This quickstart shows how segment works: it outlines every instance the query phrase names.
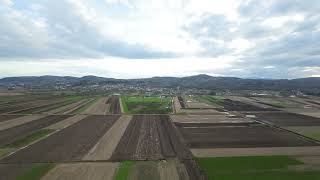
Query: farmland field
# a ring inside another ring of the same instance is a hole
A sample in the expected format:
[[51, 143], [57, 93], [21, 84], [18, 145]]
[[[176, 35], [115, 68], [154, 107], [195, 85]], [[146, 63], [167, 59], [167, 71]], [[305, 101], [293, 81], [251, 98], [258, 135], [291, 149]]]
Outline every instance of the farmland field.
[[172, 103], [171, 98], [157, 97], [151, 97], [131, 96], [122, 96], [121, 99], [124, 111], [127, 113], [134, 114], [165, 114], [170, 113], [172, 112], [171, 103]]
[[293, 166], [301, 165], [304, 163], [293, 158], [285, 156], [256, 156], [250, 157], [232, 157], [210, 158], [201, 158], [197, 159], [198, 162], [202, 170], [204, 170], [208, 176], [208, 180], [232, 180], [236, 179], [243, 180], [268, 180], [272, 179], [279, 180], [293, 180], [310, 179], [314, 180], [320, 178], [320, 171], [299, 171], [289, 170], [288, 167]]
[[248, 123], [241, 123], [218, 124], [214, 124], [211, 126], [206, 123], [187, 123], [178, 125], [179, 129], [190, 148], [216, 148], [257, 147], [274, 147], [297, 146], [312, 146], [317, 144], [311, 141], [309, 141], [286, 131], [268, 127], [263, 125]]
[[167, 157], [175, 157], [175, 153], [174, 148], [171, 144], [170, 136], [167, 128], [165, 127], [169, 125], [167, 116], [158, 116], [134, 115], [119, 143], [112, 156], [111, 159], [116, 160], [130, 160], [161, 159]]
[[319, 130], [320, 124], [319, 118], [283, 111], [267, 105], [261, 105], [258, 101], [245, 97], [176, 95], [174, 99], [157, 96], [147, 97], [134, 95], [122, 96], [109, 94], [84, 96], [80, 95], [66, 96], [51, 96], [47, 95], [20, 95], [14, 98], [0, 98], [0, 130], [0, 179], [43, 179], [47, 180], [72, 179], [86, 180], [90, 179], [127, 180], [151, 179], [158, 180], [205, 180], [209, 179], [224, 180], [243, 179], [247, 180], [284, 179], [319, 178], [320, 156]]
[[275, 109], [269, 108], [265, 108], [248, 103], [235, 100], [228, 99], [218, 96], [202, 96], [198, 98], [202, 99], [204, 101], [217, 106], [219, 107], [223, 107], [225, 110], [230, 111], [275, 111]]
[[254, 114], [256, 117], [256, 119], [260, 120], [273, 124], [280, 126], [315, 126], [320, 125], [320, 118], [298, 114], [293, 113], [281, 112], [271, 112], [273, 113], [268, 112], [264, 112], [254, 113], [251, 112], [247, 114]]
[[[96, 143], [99, 139], [112, 125], [119, 117], [117, 116], [104, 116], [92, 115], [52, 135], [47, 138], [19, 151], [16, 153], [1, 160], [1, 162], [53, 162], [51, 161], [60, 162], [67, 161], [80, 160]], [[82, 133], [85, 129], [87, 133]]]

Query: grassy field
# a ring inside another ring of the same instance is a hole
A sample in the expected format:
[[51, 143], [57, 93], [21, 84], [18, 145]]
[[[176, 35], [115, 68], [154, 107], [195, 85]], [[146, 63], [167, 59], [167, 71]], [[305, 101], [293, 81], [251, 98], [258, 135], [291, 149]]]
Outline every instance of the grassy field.
[[223, 97], [217, 96], [199, 96], [199, 100], [201, 101], [208, 102], [211, 104], [216, 105], [222, 105], [222, 104], [224, 100], [223, 101]]
[[137, 96], [122, 96], [121, 98], [121, 102], [123, 106], [123, 110], [127, 113], [132, 114], [166, 114], [172, 112], [171, 103], [171, 98], [150, 97]]
[[320, 179], [320, 172], [312, 171], [299, 171], [288, 170], [288, 166], [293, 165], [299, 165], [303, 164], [303, 163], [293, 158], [286, 156], [251, 156], [249, 157], [230, 157], [208, 158], [198, 158], [197, 161], [201, 169], [205, 171], [208, 176], [209, 180], [248, 180], [290, 180], [313, 179]]
[[38, 165], [34, 165], [30, 168], [22, 175], [16, 178], [16, 180], [39, 180], [48, 172], [56, 166], [53, 164], [40, 164]]
[[117, 180], [127, 180], [129, 176], [129, 174], [134, 164], [134, 161], [122, 161], [120, 165], [116, 175], [114, 179]]

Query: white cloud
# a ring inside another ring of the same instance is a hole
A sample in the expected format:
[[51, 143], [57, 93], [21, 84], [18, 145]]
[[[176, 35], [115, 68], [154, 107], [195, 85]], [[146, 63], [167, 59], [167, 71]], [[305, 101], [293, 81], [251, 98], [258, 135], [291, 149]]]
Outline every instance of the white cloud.
[[3, 5], [8, 6], [12, 6], [13, 5], [13, 1], [11, 0], [2, 0], [0, 1]]
[[55, 74], [56, 75], [65, 74], [63, 75], [82, 76], [92, 74], [106, 77], [127, 78], [136, 78], [158, 76], [183, 76], [199, 74], [203, 72], [208, 72], [208, 74], [215, 74], [215, 72], [220, 71], [226, 68], [230, 68], [235, 60], [235, 57], [205, 58], [198, 58], [194, 57], [174, 59], [156, 59], [158, 60], [130, 59], [115, 58], [109, 57], [111, 58], [99, 59], [78, 59], [58, 60], [56, 59], [39, 61], [29, 60], [24, 60], [22, 64], [21, 61], [1, 61], [0, 71], [3, 76], [37, 75]]
[[300, 14], [295, 14], [297, 15], [285, 16], [281, 16], [273, 17], [265, 19], [262, 23], [262, 25], [273, 28], [280, 28], [287, 24], [287, 23], [292, 22], [300, 22], [304, 20], [304, 16]]
[[[150, 0], [117, 0], [91, 1], [81, 0], [41, 1], [31, 0], [26, 3], [19, 1], [1, 0], [0, 17], [0, 60], [1, 74], [19, 73], [18, 69], [27, 61], [13, 61], [17, 59], [29, 59], [27, 65], [28, 69], [20, 69], [21, 73], [48, 74], [65, 74], [71, 72], [85, 75], [86, 73], [109, 76], [128, 77], [163, 75], [188, 75], [198, 73], [204, 73], [255, 77], [262, 76], [289, 77], [318, 74], [320, 50], [319, 35], [320, 26], [319, 5], [310, 0], [305, 3], [299, 1], [281, 0], [262, 1], [258, 0], [174, 0], [168, 1]], [[100, 65], [108, 64], [107, 68]], [[35, 69], [38, 61], [39, 68]], [[56, 68], [50, 69], [49, 65]], [[12, 60], [13, 64], [8, 63]]]

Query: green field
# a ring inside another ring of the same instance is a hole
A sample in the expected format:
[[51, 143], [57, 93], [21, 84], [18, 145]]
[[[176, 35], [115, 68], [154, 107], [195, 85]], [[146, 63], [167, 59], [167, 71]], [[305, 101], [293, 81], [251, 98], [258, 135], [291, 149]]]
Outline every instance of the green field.
[[24, 173], [24, 174], [16, 178], [16, 180], [39, 180], [47, 173], [56, 166], [53, 164], [40, 164], [38, 165], [34, 165], [25, 172]]
[[197, 161], [200, 167], [207, 175], [209, 180], [272, 180], [291, 180], [314, 179], [320, 179], [320, 172], [312, 171], [297, 171], [289, 170], [287, 166], [294, 165], [299, 165], [303, 164], [303, 163], [293, 158], [286, 156], [251, 156], [249, 157], [229, 157], [207, 158], [198, 158]]
[[223, 101], [223, 97], [219, 96], [199, 96], [199, 100], [202, 101], [207, 102], [214, 105], [222, 105], [224, 100]]
[[150, 97], [136, 96], [122, 96], [121, 99], [122, 106], [125, 113], [134, 114], [166, 114], [172, 112], [171, 103], [172, 103], [171, 98]]
[[134, 164], [134, 161], [125, 161], [121, 162], [121, 163], [117, 171], [117, 173], [114, 179], [115, 180], [127, 180], [129, 176], [129, 174]]

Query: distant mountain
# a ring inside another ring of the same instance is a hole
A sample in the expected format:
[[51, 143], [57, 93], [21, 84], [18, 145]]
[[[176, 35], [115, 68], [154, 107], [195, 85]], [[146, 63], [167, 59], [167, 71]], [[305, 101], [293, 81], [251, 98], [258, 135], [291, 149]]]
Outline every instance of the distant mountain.
[[203, 74], [185, 77], [158, 77], [135, 79], [120, 79], [108, 78], [93, 76], [76, 77], [66, 76], [41, 76], [9, 77], [0, 79], [0, 85], [15, 85], [19, 84], [39, 86], [50, 86], [60, 84], [69, 84], [72, 86], [81, 86], [93, 84], [98, 84], [102, 85], [107, 84], [117, 84], [138, 85], [146, 87], [160, 87], [175, 88], [179, 86], [181, 88], [195, 88], [199, 89], [222, 90], [228, 89], [231, 90], [311, 90], [315, 89], [320, 90], [320, 78], [315, 77], [296, 79], [289, 80], [287, 79], [245, 79], [233, 77], [215, 77]]

